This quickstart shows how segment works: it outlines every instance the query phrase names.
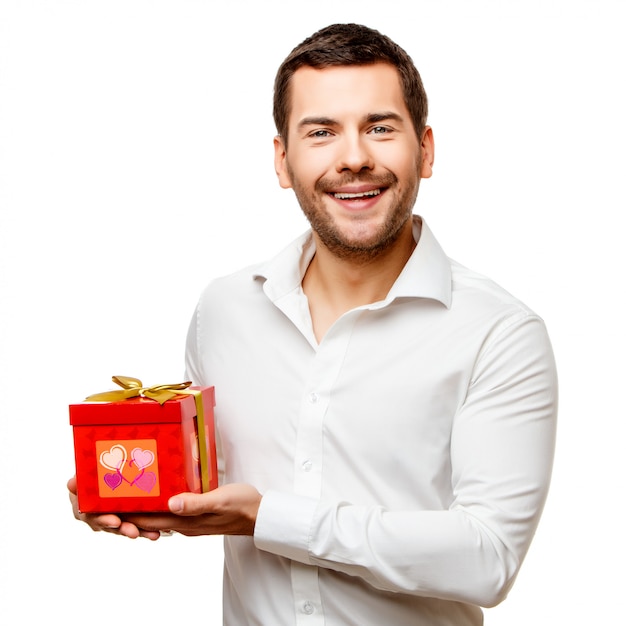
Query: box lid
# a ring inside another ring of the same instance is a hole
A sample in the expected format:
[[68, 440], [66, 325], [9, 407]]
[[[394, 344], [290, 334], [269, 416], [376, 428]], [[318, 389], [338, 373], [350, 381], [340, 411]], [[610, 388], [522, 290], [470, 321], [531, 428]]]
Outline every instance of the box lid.
[[[180, 422], [184, 419], [193, 418], [196, 414], [196, 403], [193, 395], [180, 395], [162, 404], [150, 399], [142, 397], [137, 397], [115, 402], [83, 402], [69, 405], [70, 425], [90, 425], [148, 423], [157, 423]], [[205, 409], [215, 404], [213, 387], [202, 388], [202, 393]]]

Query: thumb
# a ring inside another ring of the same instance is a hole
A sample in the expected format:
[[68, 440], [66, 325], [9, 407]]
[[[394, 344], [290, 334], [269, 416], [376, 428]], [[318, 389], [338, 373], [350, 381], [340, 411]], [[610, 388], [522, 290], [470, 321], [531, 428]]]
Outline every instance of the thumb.
[[170, 498], [168, 502], [168, 506], [171, 513], [178, 515], [187, 516], [199, 515], [208, 512], [207, 510], [206, 498], [202, 498], [207, 494], [181, 493]]

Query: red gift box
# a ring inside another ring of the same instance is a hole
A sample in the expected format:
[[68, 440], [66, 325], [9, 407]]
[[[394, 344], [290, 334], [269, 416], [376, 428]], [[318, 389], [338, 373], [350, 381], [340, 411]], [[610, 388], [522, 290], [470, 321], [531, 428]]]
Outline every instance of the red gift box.
[[[139, 380], [115, 376], [115, 381], [126, 389], [92, 396], [82, 403], [69, 405], [70, 423], [73, 429], [79, 511], [86, 513], [159, 512], [168, 511], [167, 503], [170, 497], [181, 492], [203, 493], [217, 487], [217, 472], [213, 410], [215, 403], [213, 387], [188, 387], [189, 383], [178, 385], [143, 388]], [[94, 401], [95, 398], [113, 398], [113, 401]], [[128, 399], [117, 400], [118, 394]]]

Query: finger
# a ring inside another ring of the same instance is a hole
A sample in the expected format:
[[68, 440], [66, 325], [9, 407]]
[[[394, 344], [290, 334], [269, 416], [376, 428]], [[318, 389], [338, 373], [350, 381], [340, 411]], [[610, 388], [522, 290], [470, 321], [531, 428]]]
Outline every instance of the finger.
[[177, 515], [184, 516], [194, 516], [214, 512], [210, 506], [211, 499], [208, 494], [181, 493], [169, 499], [168, 505], [171, 512]]
[[92, 528], [107, 531], [119, 531], [122, 525], [122, 520], [117, 516], [113, 514], [103, 514], [105, 515], [91, 516], [85, 516], [87, 521]]
[[154, 541], [160, 537], [160, 531], [148, 530], [141, 528], [130, 522], [122, 521], [118, 530], [118, 533], [126, 537], [133, 539], [141, 537]]
[[67, 485], [68, 490], [75, 495], [76, 495], [77, 491], [77, 482], [75, 474], [73, 477], [68, 480]]
[[161, 536], [170, 531], [150, 531], [139, 529], [140, 537], [145, 538], [151, 541], [157, 541]]

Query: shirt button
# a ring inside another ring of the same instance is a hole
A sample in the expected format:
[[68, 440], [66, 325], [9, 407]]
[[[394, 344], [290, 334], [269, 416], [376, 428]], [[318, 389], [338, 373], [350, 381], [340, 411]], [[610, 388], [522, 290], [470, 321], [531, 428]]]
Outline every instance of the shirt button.
[[312, 470], [313, 465], [312, 461], [308, 460], [307, 460], [302, 463], [302, 467], [303, 471], [308, 472]]
[[312, 404], [314, 404], [318, 402], [319, 398], [318, 394], [314, 392], [311, 392], [309, 396], [309, 402]]
[[310, 615], [314, 612], [314, 608], [313, 604], [309, 601], [306, 601], [303, 605], [303, 612], [308, 615]]

